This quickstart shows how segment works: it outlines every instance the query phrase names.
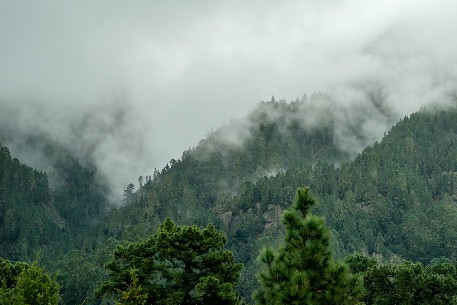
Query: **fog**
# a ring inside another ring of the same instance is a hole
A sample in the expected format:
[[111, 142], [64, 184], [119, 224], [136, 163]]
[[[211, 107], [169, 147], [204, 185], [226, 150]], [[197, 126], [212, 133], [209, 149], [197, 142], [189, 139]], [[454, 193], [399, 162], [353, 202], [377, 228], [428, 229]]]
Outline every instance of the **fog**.
[[[178, 158], [184, 150], [195, 145], [212, 130], [234, 118], [242, 117], [260, 101], [274, 96], [288, 101], [317, 91], [328, 94], [333, 102], [343, 106], [364, 102], [368, 92], [381, 92], [383, 100], [398, 117], [417, 110], [423, 105], [434, 102], [447, 103], [455, 98], [457, 73], [457, 2], [452, 0], [378, 1], [357, 0], [283, 1], [173, 1], [68, 0], [12, 1], [0, 0], [0, 126], [26, 133], [31, 130], [48, 134], [78, 154], [90, 154], [101, 170], [120, 188], [140, 175], [150, 174], [155, 167], [161, 168], [170, 158]], [[377, 122], [368, 123], [372, 134], [381, 136], [387, 126], [378, 126]]]

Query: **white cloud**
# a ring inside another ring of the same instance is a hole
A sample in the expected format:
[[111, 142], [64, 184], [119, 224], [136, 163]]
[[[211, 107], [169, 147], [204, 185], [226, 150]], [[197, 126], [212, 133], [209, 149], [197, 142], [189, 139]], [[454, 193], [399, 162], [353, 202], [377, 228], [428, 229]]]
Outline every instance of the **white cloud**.
[[[0, 99], [4, 109], [15, 106], [21, 109], [24, 125], [49, 131], [67, 143], [71, 128], [62, 126], [76, 122], [88, 112], [102, 122], [106, 109], [99, 105], [113, 105], [107, 102], [120, 96], [124, 97], [122, 109], [129, 109], [127, 119], [118, 132], [105, 138], [100, 135], [96, 155], [106, 172], [117, 176], [132, 177], [162, 166], [170, 157], [178, 157], [181, 151], [194, 144], [210, 130], [235, 117], [242, 116], [259, 101], [273, 95], [288, 99], [315, 91], [324, 91], [334, 95], [334, 99], [347, 104], [367, 84], [375, 83], [383, 89], [388, 102], [398, 113], [408, 113], [431, 101], [444, 100], [454, 91], [457, 71], [457, 2], [449, 0], [383, 1], [352, 0], [298, 1], [161, 1], [53, 0], [33, 1], [0, 1]], [[104, 130], [93, 124], [86, 138]], [[42, 117], [38, 121], [31, 105], [35, 105]], [[125, 142], [134, 133], [134, 140]]]

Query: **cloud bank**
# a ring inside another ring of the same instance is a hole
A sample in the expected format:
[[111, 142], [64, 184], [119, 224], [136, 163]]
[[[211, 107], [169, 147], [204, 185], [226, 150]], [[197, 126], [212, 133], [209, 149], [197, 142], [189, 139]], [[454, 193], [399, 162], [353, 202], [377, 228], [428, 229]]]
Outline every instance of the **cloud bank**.
[[[37, 130], [50, 135], [80, 154], [90, 153], [103, 173], [113, 177], [114, 185], [122, 185], [161, 166], [172, 157], [178, 157], [183, 150], [195, 144], [211, 130], [234, 118], [245, 115], [259, 101], [274, 96], [288, 100], [313, 92], [325, 92], [339, 106], [362, 102], [374, 94], [381, 98], [398, 117], [407, 114], [430, 102], [448, 102], [456, 97], [457, 63], [457, 2], [452, 0], [378, 1], [344, 0], [300, 1], [188, 1], [52, 0], [32, 1], [0, 1], [0, 119], [2, 126], [13, 126], [19, 130]], [[375, 120], [369, 132], [381, 136], [387, 126], [379, 126]]]

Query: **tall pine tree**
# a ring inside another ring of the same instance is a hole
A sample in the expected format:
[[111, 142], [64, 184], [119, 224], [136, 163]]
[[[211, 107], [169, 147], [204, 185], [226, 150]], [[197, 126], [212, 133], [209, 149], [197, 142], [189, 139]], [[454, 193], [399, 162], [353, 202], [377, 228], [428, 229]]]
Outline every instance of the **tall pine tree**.
[[260, 288], [253, 294], [258, 305], [308, 304], [319, 305], [348, 305], [357, 304], [360, 291], [358, 278], [352, 276], [347, 267], [333, 260], [329, 248], [330, 236], [329, 231], [322, 218], [312, 215], [309, 210], [315, 203], [309, 194], [308, 188], [298, 189], [294, 205], [283, 215], [283, 220], [286, 230], [285, 244], [277, 250], [266, 249], [260, 257], [261, 262], [265, 265], [265, 269], [259, 274]]

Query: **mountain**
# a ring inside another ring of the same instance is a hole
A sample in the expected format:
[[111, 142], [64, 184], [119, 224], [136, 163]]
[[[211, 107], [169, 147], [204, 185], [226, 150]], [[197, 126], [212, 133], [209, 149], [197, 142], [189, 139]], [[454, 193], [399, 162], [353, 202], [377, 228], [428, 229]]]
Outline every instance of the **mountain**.
[[[108, 193], [107, 184], [97, 173], [96, 167], [86, 160], [82, 162], [62, 146], [43, 135], [31, 134], [15, 139], [14, 148], [22, 155], [32, 155], [40, 161], [42, 169], [38, 170], [23, 164], [16, 158], [12, 157], [9, 149], [5, 146], [1, 146], [0, 167], [0, 229], [2, 246], [0, 252], [1, 256], [11, 259], [36, 259], [42, 257], [54, 256], [72, 249], [82, 247], [86, 242], [85, 234], [100, 221], [107, 211], [108, 207]], [[4, 140], [11, 143], [11, 139], [6, 135], [1, 134]]]
[[[273, 176], [297, 168], [306, 168], [321, 162], [336, 165], [349, 161], [355, 154], [369, 143], [374, 142], [373, 136], [363, 130], [367, 122], [380, 121], [385, 124], [391, 121], [392, 117], [371, 104], [357, 105], [348, 108], [337, 106], [323, 96], [317, 95], [314, 98], [288, 103], [280, 101], [263, 102], [244, 119], [235, 121], [213, 132], [195, 147], [185, 151], [179, 160], [172, 159], [162, 170], [146, 177], [145, 183], [140, 182], [140, 187], [135, 196], [129, 196], [128, 207], [121, 209], [120, 217], [112, 221], [114, 227], [124, 222], [143, 223], [147, 226], [169, 216], [180, 222], [203, 224], [214, 219], [207, 213], [208, 209], [213, 209], [242, 191], [250, 183], [255, 183], [260, 179]], [[365, 115], [351, 119], [355, 114]]]
[[[149, 233], [164, 217], [171, 217], [181, 223], [215, 223], [228, 234], [230, 248], [236, 258], [245, 264], [241, 288], [244, 296], [248, 298], [255, 284], [256, 257], [261, 247], [276, 243], [282, 233], [280, 218], [282, 212], [291, 203], [296, 187], [308, 185], [320, 203], [315, 212], [325, 217], [333, 233], [333, 249], [339, 257], [358, 251], [388, 259], [397, 257], [426, 263], [437, 257], [457, 258], [457, 208], [456, 204], [457, 168], [457, 108], [441, 109], [425, 109], [404, 118], [386, 132], [381, 141], [368, 146], [351, 161], [351, 154], [340, 146], [337, 131], [342, 129], [333, 118], [316, 125], [297, 124], [299, 119], [314, 112], [297, 112], [297, 104], [270, 103], [262, 104], [252, 115], [246, 127], [248, 134], [241, 144], [224, 141], [224, 129], [216, 131], [195, 148], [185, 152], [180, 160], [173, 160], [129, 198], [127, 205], [111, 215], [105, 228], [120, 239], [134, 239]], [[357, 122], [353, 122], [352, 130], [357, 130]]]
[[[383, 130], [395, 118], [380, 103], [357, 105], [346, 108], [328, 103], [318, 103], [314, 100], [288, 103], [273, 101], [261, 103], [247, 118], [235, 121], [213, 132], [195, 147], [185, 151], [180, 159], [171, 161], [162, 169], [139, 179], [137, 191], [132, 183], [124, 191], [124, 207], [109, 209], [103, 180], [88, 160], [79, 160], [48, 139], [28, 140], [27, 147], [41, 147], [53, 161], [49, 175], [51, 183], [38, 193], [48, 195], [37, 204], [50, 227], [66, 232], [53, 246], [64, 249], [53, 253], [49, 251], [45, 260], [50, 271], [58, 271], [66, 304], [80, 303], [97, 304], [92, 292], [104, 275], [103, 266], [116, 244], [128, 240], [139, 240], [152, 233], [160, 222], [169, 217], [181, 224], [205, 225], [210, 222], [227, 233], [229, 247], [238, 261], [244, 264], [239, 290], [248, 301], [255, 286], [256, 258], [261, 247], [277, 244], [282, 238], [281, 212], [291, 204], [297, 186], [308, 186], [319, 203], [313, 213], [323, 216], [331, 229], [334, 254], [340, 258], [357, 251], [386, 259], [405, 259], [427, 263], [437, 258], [457, 259], [457, 117], [457, 107], [424, 109], [401, 119], [392, 128]], [[33, 236], [25, 235], [24, 239], [34, 251], [47, 246], [46, 242], [34, 243]], [[43, 238], [54, 240], [54, 231], [45, 231]], [[44, 173], [29, 168], [29, 172], [46, 177]], [[9, 181], [19, 170], [20, 166], [11, 171]], [[21, 249], [18, 243], [12, 243], [10, 249]], [[17, 179], [18, 186], [26, 179], [27, 175]], [[7, 206], [12, 210], [15, 206], [12, 198]], [[33, 206], [31, 201], [23, 201], [24, 206]], [[19, 208], [14, 213], [21, 216], [24, 211]], [[18, 189], [11, 189], [10, 193], [23, 192]]]
[[0, 256], [15, 259], [24, 259], [33, 257], [34, 253], [40, 249], [49, 247], [54, 236], [58, 235], [65, 226], [64, 222], [59, 215], [55, 206], [51, 198], [47, 175], [45, 173], [37, 171], [23, 164], [17, 159], [12, 157], [7, 147], [0, 145]]
[[[62, 287], [66, 304], [80, 304], [87, 295], [94, 291], [97, 280], [103, 277], [103, 261], [98, 260], [89, 263], [85, 260], [98, 243], [97, 239], [91, 237], [94, 230], [108, 211], [108, 184], [97, 173], [96, 167], [88, 160], [80, 160], [68, 150], [48, 137], [36, 134], [24, 135], [12, 142], [11, 133], [2, 135], [7, 142], [14, 144], [14, 149], [24, 156], [32, 156], [46, 171], [33, 169], [12, 156], [9, 149], [5, 146], [0, 145], [0, 256], [12, 260], [37, 261], [50, 271], [55, 272]], [[104, 238], [103, 244], [106, 249], [108, 244]]]

